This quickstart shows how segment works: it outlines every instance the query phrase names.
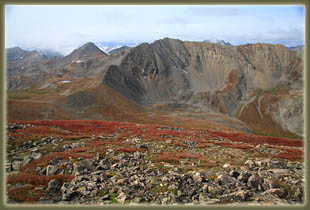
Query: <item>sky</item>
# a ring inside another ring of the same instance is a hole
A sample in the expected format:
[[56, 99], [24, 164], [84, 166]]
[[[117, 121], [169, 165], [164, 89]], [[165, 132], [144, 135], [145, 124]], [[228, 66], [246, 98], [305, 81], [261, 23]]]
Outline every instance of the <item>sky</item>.
[[186, 41], [221, 40], [228, 41], [235, 45], [250, 43], [261, 43], [282, 44], [290, 47], [304, 44], [305, 35], [305, 9], [303, 5], [278, 6], [243, 6], [239, 5], [229, 6], [208, 6], [204, 5], [190, 6], [175, 5], [159, 6], [139, 6], [135, 5], [121, 6], [111, 5], [84, 6], [62, 5], [56, 6], [46, 5], [42, 6], [24, 5], [6, 5], [5, 10], [5, 36], [6, 48], [18, 46], [24, 49], [52, 49], [66, 55], [76, 48], [87, 42], [115, 45], [125, 44], [130, 45], [146, 42], [150, 42], [167, 37], [179, 39]]

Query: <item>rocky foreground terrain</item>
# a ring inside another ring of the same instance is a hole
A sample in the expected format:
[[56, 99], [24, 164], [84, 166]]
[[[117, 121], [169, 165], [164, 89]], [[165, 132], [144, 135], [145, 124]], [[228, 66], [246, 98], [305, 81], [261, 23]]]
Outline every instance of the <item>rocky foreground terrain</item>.
[[305, 182], [303, 156], [303, 140], [252, 135], [239, 132], [226, 132], [214, 129], [196, 129], [185, 127], [169, 127], [160, 125], [138, 124], [121, 122], [83, 121], [34, 121], [8, 122], [7, 166], [6, 164], [7, 180], [6, 190], [8, 203], [45, 204], [125, 205], [138, 204], [180, 205], [184, 204], [203, 205], [215, 204], [262, 205], [298, 205], [304, 203], [304, 186]]

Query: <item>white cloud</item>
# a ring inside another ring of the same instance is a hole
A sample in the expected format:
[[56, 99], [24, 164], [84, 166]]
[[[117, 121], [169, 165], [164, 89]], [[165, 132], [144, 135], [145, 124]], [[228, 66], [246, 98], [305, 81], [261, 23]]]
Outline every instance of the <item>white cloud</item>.
[[215, 6], [136, 6], [129, 6], [6, 6], [6, 47], [18, 46], [23, 47], [34, 47], [51, 48], [60, 51], [65, 54], [84, 43], [89, 41], [98, 42], [118, 42], [122, 41], [129, 42], [151, 42], [157, 39], [168, 37], [178, 38], [184, 40], [200, 41], [211, 38], [224, 39], [236, 44], [250, 42], [272, 42], [281, 41], [289, 44], [300, 43], [304, 40], [304, 8], [300, 6]]

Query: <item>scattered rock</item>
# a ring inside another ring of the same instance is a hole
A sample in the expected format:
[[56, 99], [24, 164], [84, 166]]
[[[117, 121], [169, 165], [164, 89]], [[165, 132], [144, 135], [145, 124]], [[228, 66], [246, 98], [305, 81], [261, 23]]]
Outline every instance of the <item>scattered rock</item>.
[[259, 175], [255, 174], [251, 175], [253, 176], [250, 176], [247, 183], [248, 187], [256, 189], [260, 188], [258, 187], [261, 186], [263, 180], [262, 179]]
[[58, 169], [56, 166], [52, 165], [48, 165], [46, 169], [46, 174], [47, 176], [51, 176], [56, 175], [56, 173]]
[[12, 169], [16, 171], [18, 171], [23, 164], [23, 161], [21, 160], [14, 160], [12, 163]]

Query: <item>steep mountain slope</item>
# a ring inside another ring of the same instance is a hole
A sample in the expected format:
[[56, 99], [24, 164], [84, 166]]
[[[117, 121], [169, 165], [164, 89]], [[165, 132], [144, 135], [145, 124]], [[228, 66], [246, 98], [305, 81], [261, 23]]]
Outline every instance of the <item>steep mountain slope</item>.
[[[245, 109], [259, 92], [265, 92], [280, 86], [286, 87], [293, 92], [302, 89], [303, 61], [296, 53], [281, 45], [255, 44], [249, 44], [235, 47], [209, 43], [191, 42], [183, 42], [179, 40], [166, 38], [150, 44], [145, 43], [136, 47], [124, 58], [119, 66], [110, 66], [104, 77], [103, 82], [126, 97], [145, 105], [149, 105], [159, 103], [184, 102], [197, 104], [202, 106], [208, 111], [219, 112], [234, 117], [240, 118], [240, 109], [243, 113]], [[303, 112], [299, 111], [288, 117], [286, 121], [270, 117], [273, 123], [281, 125], [276, 129], [279, 134], [295, 133], [302, 134]], [[291, 97], [296, 97], [303, 102], [303, 94], [288, 94], [282, 97], [287, 98], [285, 103], [281, 103], [282, 99], [276, 102], [299, 110], [301, 101], [295, 106]], [[297, 127], [288, 129], [287, 122], [291, 119], [299, 118]], [[258, 126], [252, 126], [252, 130], [264, 131]], [[263, 117], [261, 124], [267, 123], [267, 117]], [[274, 117], [279, 111], [278, 109], [271, 113]], [[280, 107], [285, 106], [279, 104], [279, 109], [285, 109]], [[263, 112], [268, 112], [267, 108]]]
[[[168, 43], [169, 40], [159, 40], [150, 45], [146, 43], [140, 45], [132, 49], [126, 57], [122, 61], [119, 67], [117, 66], [111, 66], [105, 75], [103, 82], [113, 88], [119, 91], [126, 96], [143, 104], [153, 103], [151, 102], [169, 101], [170, 97], [178, 95], [185, 91], [189, 88], [187, 78], [184, 71], [182, 70], [188, 63], [187, 59], [188, 55], [183, 43], [180, 41], [173, 42], [174, 46]], [[120, 82], [116, 83], [117, 79]]]
[[[188, 95], [199, 92], [213, 91], [224, 88], [225, 82], [232, 71], [238, 71], [244, 78], [247, 88], [251, 88], [267, 90], [275, 86], [281, 81], [287, 81], [291, 73], [298, 74], [298, 79], [302, 73], [301, 59], [288, 49], [280, 45], [268, 45], [264, 44], [248, 45], [234, 47], [218, 45], [209, 43], [185, 42], [166, 38], [166, 39], [156, 41], [152, 44], [143, 44], [131, 50], [129, 54], [123, 59], [119, 67], [110, 67], [104, 78], [104, 82], [116, 89], [118, 85], [124, 86], [127, 91], [129, 91], [143, 102], [154, 101], [165, 101], [176, 97], [179, 99], [186, 99]], [[128, 85], [121, 82], [117, 84], [110, 82], [114, 79], [113, 75], [117, 77], [126, 77]], [[139, 89], [131, 89], [130, 84], [135, 84]]]

